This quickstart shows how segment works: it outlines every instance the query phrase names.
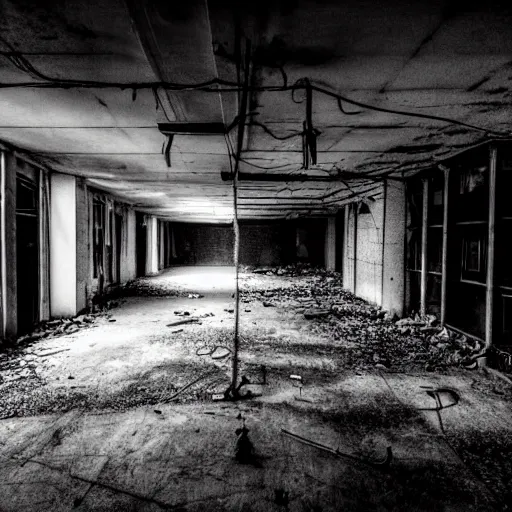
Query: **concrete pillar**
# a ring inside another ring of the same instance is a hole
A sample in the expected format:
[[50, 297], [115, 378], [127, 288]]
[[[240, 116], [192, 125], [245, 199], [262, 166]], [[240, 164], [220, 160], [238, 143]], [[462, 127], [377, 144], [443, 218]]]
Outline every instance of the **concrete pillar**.
[[78, 312], [86, 308], [91, 291], [92, 284], [90, 256], [91, 252], [89, 232], [89, 194], [87, 188], [82, 180], [78, 180], [76, 184], [76, 252], [76, 308]]
[[354, 239], [354, 224], [353, 222], [354, 218], [352, 214], [353, 210], [352, 205], [345, 206], [344, 238], [343, 278], [344, 288], [354, 293], [354, 266], [353, 259], [355, 255], [353, 243]]
[[51, 177], [50, 234], [50, 300], [52, 317], [68, 317], [77, 314], [77, 290], [76, 267], [77, 255], [76, 180], [75, 176], [53, 173]]
[[2, 170], [1, 189], [1, 228], [2, 234], [0, 242], [2, 253], [2, 284], [1, 288], [2, 298], [2, 335], [6, 338], [14, 338], [17, 333], [17, 261], [16, 238], [16, 157], [12, 153], [2, 152], [1, 159]]
[[327, 222], [325, 238], [325, 266], [326, 270], [332, 271], [336, 270], [336, 218], [333, 216], [327, 218]]
[[136, 220], [135, 211], [131, 210], [127, 210], [124, 217], [121, 256], [121, 282], [124, 283], [136, 278]]
[[404, 212], [405, 208], [405, 183], [391, 181], [387, 183], [385, 212], [383, 223], [384, 245], [383, 249], [382, 298], [382, 307], [391, 313], [399, 316], [403, 316], [405, 285], [404, 278], [405, 252], [404, 248], [405, 226]]
[[149, 275], [158, 273], [158, 251], [157, 222], [157, 217], [148, 217], [147, 226], [147, 232], [146, 271], [146, 275]]
[[489, 206], [488, 229], [488, 246], [487, 261], [486, 290], [486, 312], [485, 335], [485, 344], [486, 348], [490, 348], [493, 343], [494, 291], [495, 248], [495, 231], [496, 209], [496, 184], [497, 162], [497, 148], [491, 145], [490, 150], [489, 177]]

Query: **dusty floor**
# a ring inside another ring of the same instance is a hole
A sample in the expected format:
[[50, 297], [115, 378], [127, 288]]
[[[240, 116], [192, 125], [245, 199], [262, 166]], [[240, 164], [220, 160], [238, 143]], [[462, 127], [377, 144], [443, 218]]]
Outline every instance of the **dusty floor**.
[[[429, 346], [428, 338], [402, 334], [374, 308], [340, 290], [335, 276], [299, 277], [249, 274], [242, 275], [241, 332], [241, 372], [252, 383], [241, 389], [254, 397], [236, 402], [212, 401], [212, 393], [222, 393], [229, 383], [233, 317], [233, 268], [175, 268], [126, 290], [120, 306], [88, 327], [68, 335], [45, 338], [0, 356], [0, 511], [116, 510], [357, 511], [378, 510], [429, 511], [505, 510], [511, 500], [512, 458], [512, 393], [504, 384], [480, 373], [444, 365], [441, 348]], [[256, 453], [252, 464], [240, 464], [234, 458], [236, 431], [245, 422]], [[281, 432], [281, 428], [359, 458], [359, 462], [302, 444]], [[303, 314], [334, 300], [337, 314], [306, 319]], [[394, 457], [388, 469], [367, 464], [382, 457], [391, 445]], [[448, 389], [439, 394], [442, 410], [438, 411], [433, 389]], [[168, 324], [193, 317], [197, 322], [174, 326]], [[302, 382], [292, 379], [289, 375], [301, 375]]]

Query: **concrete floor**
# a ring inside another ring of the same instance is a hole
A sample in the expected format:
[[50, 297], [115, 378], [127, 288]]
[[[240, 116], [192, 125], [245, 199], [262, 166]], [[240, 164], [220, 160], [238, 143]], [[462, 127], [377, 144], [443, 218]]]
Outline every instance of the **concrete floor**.
[[[248, 386], [257, 397], [237, 402], [213, 402], [210, 394], [224, 390], [229, 382], [230, 360], [203, 355], [204, 349], [231, 343], [234, 274], [231, 268], [173, 268], [150, 281], [182, 292], [183, 297], [130, 297], [94, 327], [68, 336], [46, 339], [21, 351], [16, 357], [32, 368], [26, 378], [0, 385], [0, 400], [14, 403], [16, 416], [0, 420], [0, 511], [151, 511], [155, 510], [312, 511], [465, 511], [506, 510], [510, 494], [507, 487], [512, 453], [510, 391], [480, 373], [456, 370], [441, 373], [346, 370], [324, 338], [307, 329], [302, 317], [282, 307], [265, 307], [257, 301], [242, 304], [242, 372], [254, 383], [262, 380], [261, 364], [266, 366], [266, 383]], [[236, 431], [244, 420], [257, 453], [252, 464], [239, 464], [234, 458]], [[428, 387], [453, 389], [459, 394], [461, 402], [436, 414], [434, 401], [426, 392]], [[360, 458], [363, 462], [346, 459], [300, 443], [280, 433], [282, 428]], [[201, 323], [167, 328], [181, 309], [201, 317]], [[382, 457], [389, 444], [395, 457], [387, 470], [364, 463]], [[301, 373], [305, 383], [302, 391], [288, 375]], [[286, 279], [265, 276], [266, 285], [274, 280], [285, 286]], [[247, 278], [244, 286], [257, 287], [259, 281]], [[202, 293], [204, 298], [187, 298], [187, 292]], [[198, 380], [176, 397], [176, 390]]]

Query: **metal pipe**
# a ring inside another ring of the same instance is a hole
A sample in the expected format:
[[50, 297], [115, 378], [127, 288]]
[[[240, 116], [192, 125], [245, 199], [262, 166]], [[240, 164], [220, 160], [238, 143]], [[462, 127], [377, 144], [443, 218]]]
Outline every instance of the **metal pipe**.
[[6, 295], [7, 291], [6, 280], [6, 243], [5, 208], [6, 180], [6, 165], [5, 152], [1, 150], [0, 157], [0, 272], [1, 306], [1, 337], [4, 338], [6, 332], [7, 310], [7, 304]]
[[423, 317], [426, 313], [427, 308], [426, 304], [427, 286], [427, 241], [428, 219], [429, 182], [427, 178], [423, 178], [423, 191], [422, 214], [421, 249], [421, 273], [420, 296], [420, 313]]
[[440, 165], [439, 167], [444, 173], [443, 202], [443, 223], [442, 246], [442, 266], [441, 273], [442, 271], [441, 284], [441, 297], [440, 320], [441, 325], [444, 325], [446, 321], [446, 312], [447, 274], [447, 265], [448, 243], [448, 219], [449, 197], [449, 168]]
[[495, 198], [496, 192], [497, 156], [497, 148], [491, 145], [489, 159], [489, 206], [488, 229], [488, 244], [487, 265], [486, 288], [486, 313], [485, 336], [485, 345], [487, 349], [491, 347], [493, 339], [493, 319], [494, 297], [494, 278], [495, 256], [495, 228], [496, 206]]

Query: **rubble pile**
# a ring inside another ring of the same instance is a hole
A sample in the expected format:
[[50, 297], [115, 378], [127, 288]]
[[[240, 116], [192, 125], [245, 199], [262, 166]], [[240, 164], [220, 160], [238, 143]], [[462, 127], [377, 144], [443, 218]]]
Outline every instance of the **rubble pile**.
[[81, 314], [73, 318], [62, 318], [43, 321], [36, 325], [31, 333], [18, 337], [16, 341], [16, 345], [26, 345], [45, 338], [62, 336], [73, 334], [92, 325], [101, 317], [109, 318], [112, 316], [108, 311], [119, 306], [119, 302], [113, 300], [101, 299], [90, 308], [89, 312]]
[[483, 347], [475, 340], [440, 327], [434, 315], [418, 316], [397, 320], [380, 308], [356, 297], [342, 287], [342, 279], [339, 273], [306, 267], [307, 274], [300, 274], [293, 266], [274, 269], [258, 269], [252, 272], [261, 275], [262, 282], [255, 284], [255, 278], [248, 273], [241, 276], [241, 301], [247, 304], [254, 300], [302, 315], [308, 322], [304, 327], [312, 333], [326, 337], [335, 347], [343, 352], [346, 366], [364, 369], [374, 367], [400, 369], [413, 366], [432, 371], [452, 365], [461, 365], [468, 368], [477, 367], [476, 358], [481, 356]]
[[195, 296], [189, 298], [200, 298], [200, 294], [192, 294], [188, 291], [182, 290], [176, 287], [176, 284], [171, 285], [165, 281], [156, 281], [149, 278], [138, 278], [116, 288], [109, 292], [109, 298], [136, 297], [188, 297], [190, 294]]
[[95, 322], [99, 316], [103, 316], [105, 312], [101, 311], [101, 312], [80, 315], [74, 318], [66, 318], [47, 321], [42, 322], [36, 326], [34, 330], [29, 334], [19, 337], [17, 340], [17, 345], [31, 343], [44, 338], [53, 337], [64, 335], [69, 335], [75, 333], [84, 328], [90, 327]]
[[244, 267], [241, 268], [242, 272], [251, 272], [255, 274], [261, 274], [270, 276], [273, 275], [290, 277], [301, 276], [309, 276], [330, 274], [330, 272], [322, 268], [313, 266], [306, 263], [301, 263], [297, 264], [274, 267], [260, 267], [256, 268]]

